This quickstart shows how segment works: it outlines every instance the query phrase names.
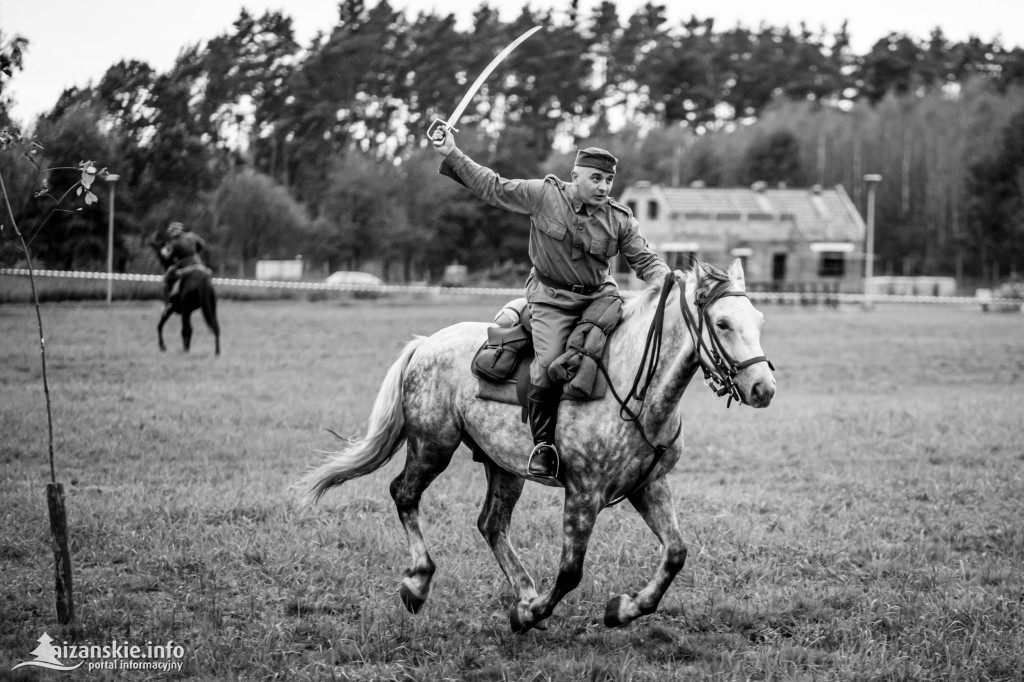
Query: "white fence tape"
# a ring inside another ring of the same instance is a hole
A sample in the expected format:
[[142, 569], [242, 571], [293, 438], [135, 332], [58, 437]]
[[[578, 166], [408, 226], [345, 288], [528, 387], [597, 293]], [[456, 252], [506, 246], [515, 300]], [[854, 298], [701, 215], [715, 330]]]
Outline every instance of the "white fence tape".
[[[216, 277], [212, 280], [215, 285], [252, 288], [285, 289], [315, 291], [350, 291], [392, 293], [415, 293], [477, 295], [499, 295], [513, 297], [523, 296], [522, 288], [448, 287], [421, 285], [379, 285], [357, 284], [331, 284], [320, 282], [282, 281], [228, 278]], [[82, 271], [35, 270], [32, 273], [37, 277], [49, 277], [60, 278], [162, 283], [162, 275], [148, 274], [114, 273]], [[29, 270], [23, 269], [0, 268], [0, 275], [29, 276]]]
[[[389, 285], [329, 284], [321, 282], [273, 281], [215, 277], [213, 283], [219, 286], [317, 291], [347, 291], [393, 293], [423, 293], [441, 295], [490, 295], [517, 298], [523, 295], [522, 288], [447, 287], [423, 285]], [[863, 304], [864, 294], [836, 293], [765, 292], [749, 292], [750, 298], [755, 301], [797, 304], [831, 302], [850, 304]], [[82, 271], [37, 270], [33, 273], [38, 277], [103, 280], [160, 283], [163, 279], [161, 275], [149, 274], [114, 273]], [[876, 303], [910, 303], [975, 306], [980, 304], [979, 298], [972, 297], [902, 295], [872, 294], [869, 301]], [[28, 276], [28, 269], [0, 268], [0, 275]], [[1008, 299], [987, 299], [986, 303], [1014, 305], [1021, 302]]]

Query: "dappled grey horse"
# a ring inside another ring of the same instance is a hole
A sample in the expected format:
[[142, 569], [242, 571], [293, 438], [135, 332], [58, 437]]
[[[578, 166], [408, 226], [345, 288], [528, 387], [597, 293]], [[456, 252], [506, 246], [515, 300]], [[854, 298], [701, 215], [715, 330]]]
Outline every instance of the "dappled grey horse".
[[[678, 460], [682, 445], [680, 399], [698, 369], [716, 392], [757, 408], [769, 406], [776, 390], [772, 369], [759, 344], [763, 317], [745, 296], [743, 270], [737, 259], [728, 270], [696, 263], [626, 302], [622, 323], [608, 339], [606, 374], [611, 389], [602, 399], [586, 402], [561, 402], [556, 443], [562, 457], [561, 481], [536, 480], [540, 483], [565, 487], [561, 560], [552, 588], [541, 596], [506, 535], [514, 508], [523, 490], [532, 440], [518, 407], [477, 399], [477, 380], [470, 372], [471, 359], [486, 337], [487, 323], [459, 323], [408, 343], [388, 372], [373, 406], [366, 435], [326, 460], [303, 479], [310, 500], [316, 501], [330, 488], [377, 470], [407, 443], [405, 469], [391, 482], [390, 491], [407, 534], [412, 560], [399, 589], [405, 606], [415, 614], [427, 599], [435, 568], [419, 526], [419, 503], [424, 490], [448, 466], [460, 443], [466, 443], [485, 465], [488, 487], [478, 526], [517, 596], [509, 615], [512, 628], [519, 633], [544, 624], [560, 600], [579, 584], [588, 543], [599, 511], [623, 498], [628, 499], [662, 543], [661, 561], [652, 580], [638, 592], [616, 596], [606, 604], [605, 624], [615, 627], [654, 612], [688, 554], [680, 532], [666, 475]], [[630, 383], [640, 391], [622, 391]]]

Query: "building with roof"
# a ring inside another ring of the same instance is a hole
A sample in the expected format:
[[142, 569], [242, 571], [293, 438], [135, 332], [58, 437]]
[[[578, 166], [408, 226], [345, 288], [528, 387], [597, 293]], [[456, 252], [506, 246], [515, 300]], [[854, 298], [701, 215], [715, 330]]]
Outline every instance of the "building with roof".
[[[755, 183], [751, 188], [707, 188], [698, 183], [687, 187], [667, 187], [647, 182], [637, 182], [624, 191], [618, 202], [628, 205], [641, 224], [641, 232], [672, 268], [683, 268], [690, 257], [726, 266], [736, 257], [742, 260], [747, 282], [758, 288], [786, 291], [820, 287], [846, 292], [860, 292], [863, 286], [865, 223], [841, 185], [827, 190], [818, 185], [808, 188], [768, 187], [766, 183]], [[632, 276], [621, 260], [616, 266], [616, 278], [628, 285]]]

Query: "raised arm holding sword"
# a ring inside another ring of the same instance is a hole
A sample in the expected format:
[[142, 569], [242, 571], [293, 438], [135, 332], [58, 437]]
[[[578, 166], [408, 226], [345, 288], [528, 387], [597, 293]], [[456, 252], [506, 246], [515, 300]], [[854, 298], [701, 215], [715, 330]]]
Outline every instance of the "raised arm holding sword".
[[541, 28], [530, 29], [502, 51], [479, 76], [448, 121], [435, 120], [426, 131], [435, 149], [444, 157], [440, 172], [450, 176], [490, 205], [530, 217], [529, 255], [533, 267], [524, 287], [531, 314], [535, 358], [531, 366], [527, 411], [534, 444], [530, 457], [529, 474], [540, 477], [558, 477], [559, 462], [555, 439], [558, 409], [563, 387], [549, 376], [548, 367], [565, 349], [566, 341], [586, 308], [597, 298], [619, 295], [618, 287], [610, 272], [610, 259], [620, 254], [641, 279], [649, 283], [661, 281], [671, 270], [639, 234], [639, 226], [630, 209], [610, 198], [618, 161], [610, 152], [593, 146], [578, 151], [568, 184], [551, 174], [541, 179], [506, 179], [470, 159], [455, 145], [455, 124], [487, 76], [513, 49]]

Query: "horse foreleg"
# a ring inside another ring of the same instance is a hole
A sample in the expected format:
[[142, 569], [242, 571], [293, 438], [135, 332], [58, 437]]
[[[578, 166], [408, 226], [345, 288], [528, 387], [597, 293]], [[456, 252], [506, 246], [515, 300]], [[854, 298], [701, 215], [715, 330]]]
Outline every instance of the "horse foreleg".
[[428, 597], [432, 578], [436, 567], [430, 556], [421, 529], [419, 515], [419, 504], [423, 493], [431, 483], [448, 465], [456, 446], [448, 447], [434, 445], [426, 446], [411, 436], [407, 442], [407, 459], [404, 469], [391, 483], [390, 492], [407, 535], [411, 560], [410, 568], [405, 573], [400, 592], [403, 603], [410, 612], [417, 614]]
[[529, 602], [537, 598], [538, 594], [533, 580], [524, 567], [517, 553], [509, 541], [508, 532], [514, 508], [522, 493], [525, 480], [505, 471], [492, 462], [488, 460], [485, 464], [488, 487], [483, 507], [478, 520], [478, 529], [490, 547], [499, 565], [510, 585], [517, 594], [517, 600]]
[[159, 347], [161, 351], [166, 351], [166, 347], [163, 336], [163, 328], [166, 322], [173, 313], [172, 306], [167, 302], [162, 312], [157, 327]]
[[626, 625], [638, 617], [654, 613], [677, 573], [683, 568], [687, 554], [687, 549], [680, 532], [669, 486], [665, 480], [661, 478], [649, 484], [628, 499], [662, 543], [662, 557], [655, 576], [639, 593], [614, 597], [607, 603], [604, 621], [606, 626], [613, 627]]
[[514, 632], [524, 632], [549, 617], [563, 597], [577, 587], [582, 578], [583, 565], [588, 544], [602, 503], [597, 495], [586, 495], [567, 491], [563, 513], [563, 545], [558, 572], [553, 585], [547, 593], [537, 599], [521, 599], [510, 607], [510, 623]]
[[220, 329], [216, 314], [216, 300], [212, 293], [204, 300], [201, 310], [205, 321], [215, 338], [215, 354], [220, 355], [220, 345], [219, 341]]
[[182, 332], [181, 330], [184, 351], [189, 353], [193, 331], [193, 327], [191, 321], [191, 312], [183, 312], [182, 315]]

